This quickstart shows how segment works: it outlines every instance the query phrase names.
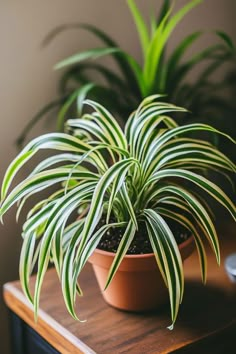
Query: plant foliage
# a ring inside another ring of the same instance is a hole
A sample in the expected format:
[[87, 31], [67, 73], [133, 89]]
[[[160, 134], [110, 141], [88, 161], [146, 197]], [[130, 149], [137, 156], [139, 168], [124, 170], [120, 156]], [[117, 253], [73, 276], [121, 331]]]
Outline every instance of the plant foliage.
[[[43, 44], [48, 44], [62, 31], [75, 28], [91, 32], [104, 46], [79, 52], [57, 64], [56, 69], [66, 69], [62, 74], [59, 84], [59, 98], [43, 107], [24, 130], [19, 138], [18, 143], [22, 143], [31, 126], [50, 110], [59, 108], [57, 128], [62, 131], [64, 122], [71, 112], [76, 115], [81, 109], [81, 103], [85, 95], [92, 99], [105, 105], [112, 113], [117, 115], [121, 120], [125, 121], [127, 116], [136, 108], [143, 98], [153, 94], [165, 94], [167, 101], [185, 107], [194, 113], [195, 122], [205, 116], [209, 117], [210, 113], [214, 113], [214, 120], [211, 124], [232, 134], [232, 130], [227, 130], [234, 115], [235, 108], [231, 101], [224, 97], [225, 89], [232, 87], [228, 80], [215, 80], [217, 72], [226, 62], [235, 59], [235, 46], [227, 34], [221, 31], [214, 32], [218, 42], [189, 56], [188, 54], [195, 43], [202, 35], [201, 31], [194, 32], [184, 37], [169, 56], [166, 55], [167, 44], [176, 27], [189, 12], [203, 0], [190, 0], [174, 14], [170, 0], [165, 0], [157, 18], [150, 16], [149, 23], [146, 23], [134, 0], [126, 0], [139, 36], [143, 59], [141, 65], [137, 59], [121, 48], [117, 42], [106, 33], [93, 25], [81, 24], [62, 25], [52, 31], [45, 40]], [[105, 56], [111, 56], [116, 64], [117, 70], [110, 69], [98, 60]], [[201, 70], [199, 76], [193, 83], [189, 83], [188, 74], [197, 67]], [[182, 122], [186, 124], [187, 115], [182, 115]], [[227, 125], [221, 116], [227, 117]]]
[[[82, 294], [79, 284], [80, 273], [106, 231], [111, 227], [123, 228], [123, 235], [108, 276], [106, 287], [110, 284], [138, 229], [141, 221], [145, 223], [158, 266], [169, 291], [172, 323], [175, 322], [184, 291], [183, 267], [178, 247], [173, 234], [168, 224], [168, 220], [173, 219], [193, 233], [199, 257], [203, 281], [206, 281], [207, 263], [203, 241], [205, 236], [210, 244], [218, 262], [220, 262], [220, 249], [217, 235], [209, 208], [201, 197], [200, 191], [208, 194], [222, 205], [236, 218], [236, 209], [232, 202], [220, 188], [204, 176], [206, 170], [235, 172], [235, 165], [228, 158], [209, 142], [192, 138], [188, 135], [196, 130], [222, 134], [234, 143], [232, 139], [209, 125], [198, 123], [179, 126], [168, 114], [184, 113], [185, 109], [159, 101], [157, 95], [146, 98], [130, 116], [123, 131], [108, 110], [98, 103], [86, 99], [84, 103], [92, 108], [92, 113], [86, 113], [79, 119], [68, 120], [66, 126], [69, 133], [53, 133], [40, 136], [29, 143], [12, 162], [6, 172], [2, 185], [0, 217], [14, 204], [18, 202], [18, 214], [29, 197], [54, 185], [58, 186], [56, 191], [36, 204], [29, 212], [23, 227], [23, 243], [20, 260], [20, 278], [25, 294], [34, 305], [36, 316], [38, 310], [40, 293], [45, 273], [51, 260], [54, 264], [62, 285], [62, 290], [68, 311], [74, 318], [78, 318], [75, 309], [76, 294]], [[55, 154], [42, 160], [25, 179], [8, 192], [16, 173], [41, 149], [55, 150]], [[29, 277], [36, 262], [37, 274], [34, 295], [29, 289]], [[79, 220], [75, 217], [70, 221], [75, 211], [88, 210]], [[96, 229], [103, 214], [106, 218], [106, 224]]]

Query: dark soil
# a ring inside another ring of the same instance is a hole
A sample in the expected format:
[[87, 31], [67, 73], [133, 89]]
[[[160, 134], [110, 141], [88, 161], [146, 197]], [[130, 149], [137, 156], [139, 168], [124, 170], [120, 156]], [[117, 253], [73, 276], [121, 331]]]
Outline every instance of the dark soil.
[[[153, 253], [153, 251], [149, 239], [146, 227], [144, 223], [139, 224], [139, 229], [136, 233], [134, 238], [128, 250], [127, 254], [142, 254]], [[101, 240], [98, 246], [99, 249], [111, 252], [116, 252], [125, 230], [124, 228], [110, 228], [104, 235]], [[180, 244], [188, 238], [190, 237], [191, 233], [185, 228], [176, 222], [172, 221], [173, 220], [168, 220], [167, 222], [173, 233], [178, 244]], [[96, 229], [97, 231], [101, 226], [105, 224], [105, 219], [101, 219], [101, 220]], [[110, 222], [115, 222], [111, 217]]]

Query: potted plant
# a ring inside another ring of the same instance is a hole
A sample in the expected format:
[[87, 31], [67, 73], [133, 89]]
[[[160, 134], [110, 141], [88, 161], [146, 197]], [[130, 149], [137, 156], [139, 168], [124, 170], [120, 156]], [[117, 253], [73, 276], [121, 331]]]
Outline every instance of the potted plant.
[[[130, 11], [138, 33], [142, 52], [142, 60], [140, 65], [139, 60], [126, 51], [108, 34], [92, 25], [86, 24], [72, 24], [62, 25], [50, 32], [44, 41], [44, 45], [48, 44], [62, 31], [74, 28], [87, 31], [94, 35], [104, 46], [84, 51], [82, 50], [72, 56], [61, 61], [54, 67], [58, 69], [65, 69], [62, 74], [58, 85], [59, 96], [40, 110], [24, 129], [18, 140], [19, 145], [23, 142], [32, 126], [48, 112], [57, 109], [58, 111], [57, 127], [59, 131], [64, 129], [64, 122], [68, 117], [80, 115], [82, 107], [81, 103], [86, 95], [91, 99], [99, 102], [105, 106], [124, 123], [129, 115], [145, 97], [154, 94], [166, 94], [165, 100], [186, 108], [192, 112], [191, 121], [198, 121], [204, 117], [208, 117], [208, 122], [232, 135], [235, 108], [234, 101], [224, 95], [225, 89], [235, 91], [235, 80], [222, 79], [221, 77], [217, 80], [219, 69], [228, 62], [235, 60], [235, 47], [233, 42], [227, 34], [221, 31], [215, 31], [216, 43], [193, 54], [188, 55], [193, 46], [203, 35], [202, 31], [193, 32], [183, 38], [176, 46], [171, 53], [167, 55], [167, 44], [176, 27], [190, 11], [202, 2], [202, 0], [191, 0], [174, 13], [170, 0], [164, 0], [158, 16], [151, 15], [147, 24], [135, 1], [136, 0], [127, 0], [127, 4]], [[111, 56], [116, 66], [114, 71], [98, 61], [105, 56]], [[199, 71], [197, 80], [189, 80], [189, 74], [197, 67]], [[183, 124], [187, 123], [188, 115], [183, 113], [181, 120]], [[209, 119], [212, 115], [214, 120]]]
[[[96, 248], [106, 248], [110, 241], [107, 263], [109, 267], [106, 278], [105, 289], [116, 280], [117, 269], [124, 267], [124, 263], [130, 263], [131, 271], [140, 268], [140, 263], [136, 266], [131, 261], [139, 256], [125, 255], [129, 252], [134, 253], [135, 248], [141, 253], [140, 258], [148, 258], [148, 264], [144, 263], [145, 271], [154, 264], [159, 270], [162, 278], [169, 291], [172, 323], [176, 319], [184, 288], [183, 267], [180, 253], [185, 257], [190, 254], [194, 240], [199, 256], [203, 281], [206, 282], [206, 257], [203, 242], [205, 236], [209, 242], [218, 262], [220, 262], [220, 250], [217, 235], [209, 208], [201, 195], [201, 191], [210, 195], [228, 210], [235, 219], [236, 211], [232, 202], [220, 188], [203, 176], [206, 170], [229, 171], [235, 172], [235, 165], [228, 158], [209, 142], [189, 137], [189, 133], [196, 131], [204, 131], [221, 134], [235, 143], [231, 138], [210, 126], [198, 123], [179, 126], [168, 114], [185, 112], [185, 109], [167, 103], [159, 102], [159, 95], [147, 97], [130, 116], [123, 131], [107, 109], [98, 103], [87, 99], [84, 103], [92, 108], [92, 112], [85, 114], [82, 118], [69, 120], [66, 124], [69, 133], [51, 133], [36, 138], [29, 143], [10, 164], [3, 181], [0, 214], [1, 218], [13, 204], [18, 203], [18, 215], [29, 197], [55, 185], [53, 193], [45, 196], [30, 209], [23, 227], [22, 237], [23, 241], [20, 260], [20, 279], [26, 296], [34, 305], [36, 316], [38, 311], [40, 292], [44, 277], [50, 261], [54, 264], [61, 282], [63, 295], [68, 310], [73, 317], [77, 318], [74, 307], [76, 294], [82, 294], [78, 281], [80, 273], [88, 260], [103, 268], [100, 255], [105, 251], [98, 251], [98, 260], [95, 259]], [[16, 174], [30, 158], [43, 149], [54, 149], [57, 153], [42, 160], [27, 177], [9, 192], [10, 187]], [[29, 285], [30, 275], [37, 262], [37, 272], [34, 296], [30, 290]], [[194, 237], [177, 246], [178, 233]], [[137, 282], [139, 290], [143, 287], [139, 277]], [[151, 292], [156, 288], [152, 277]], [[153, 275], [157, 282], [160, 277]]]

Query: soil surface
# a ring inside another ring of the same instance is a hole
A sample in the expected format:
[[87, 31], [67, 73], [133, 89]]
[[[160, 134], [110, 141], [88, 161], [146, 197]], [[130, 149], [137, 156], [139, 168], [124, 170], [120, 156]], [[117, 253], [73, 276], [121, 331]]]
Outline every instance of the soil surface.
[[[142, 254], [153, 253], [153, 251], [149, 239], [147, 230], [145, 224], [141, 223], [139, 226], [139, 230], [137, 231], [133, 240], [128, 250], [127, 254]], [[103, 236], [97, 248], [107, 251], [112, 252], [116, 252], [125, 230], [124, 228], [110, 228]], [[180, 244], [191, 236], [191, 233], [185, 228], [176, 222], [172, 221], [173, 220], [168, 220], [167, 222], [175, 237], [177, 244]], [[105, 219], [101, 219], [101, 220], [96, 229], [97, 230], [103, 225], [105, 224]], [[110, 222], [115, 222], [111, 217]]]

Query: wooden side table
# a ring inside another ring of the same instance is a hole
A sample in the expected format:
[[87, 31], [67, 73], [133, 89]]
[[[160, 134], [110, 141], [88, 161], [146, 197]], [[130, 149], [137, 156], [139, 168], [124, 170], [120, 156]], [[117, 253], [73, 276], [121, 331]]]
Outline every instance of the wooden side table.
[[[12, 338], [14, 349], [14, 354], [87, 353], [111, 354], [119, 353], [148, 354], [152, 353], [161, 354], [167, 353], [236, 354], [236, 285], [230, 283], [224, 269], [224, 259], [229, 253], [236, 252], [236, 240], [233, 236], [233, 227], [229, 228], [221, 238], [222, 258], [222, 264], [219, 269], [210, 250], [208, 250], [209, 255], [208, 280], [206, 288], [201, 282], [197, 253], [193, 254], [185, 263], [186, 286], [184, 298], [174, 330], [170, 331], [166, 328], [170, 323], [169, 310], [168, 306], [156, 313], [136, 314], [122, 312], [107, 305], [103, 300], [99, 290], [90, 265], [86, 266], [81, 277], [81, 283], [84, 290], [84, 297], [79, 300], [77, 306], [81, 319], [88, 321], [81, 323], [74, 321], [67, 312], [61, 294], [60, 284], [54, 269], [48, 270], [42, 291], [38, 322], [34, 322], [33, 309], [22, 293], [19, 281], [9, 283], [4, 286], [4, 297], [11, 314], [12, 324]], [[226, 233], [231, 235], [224, 240]]]

